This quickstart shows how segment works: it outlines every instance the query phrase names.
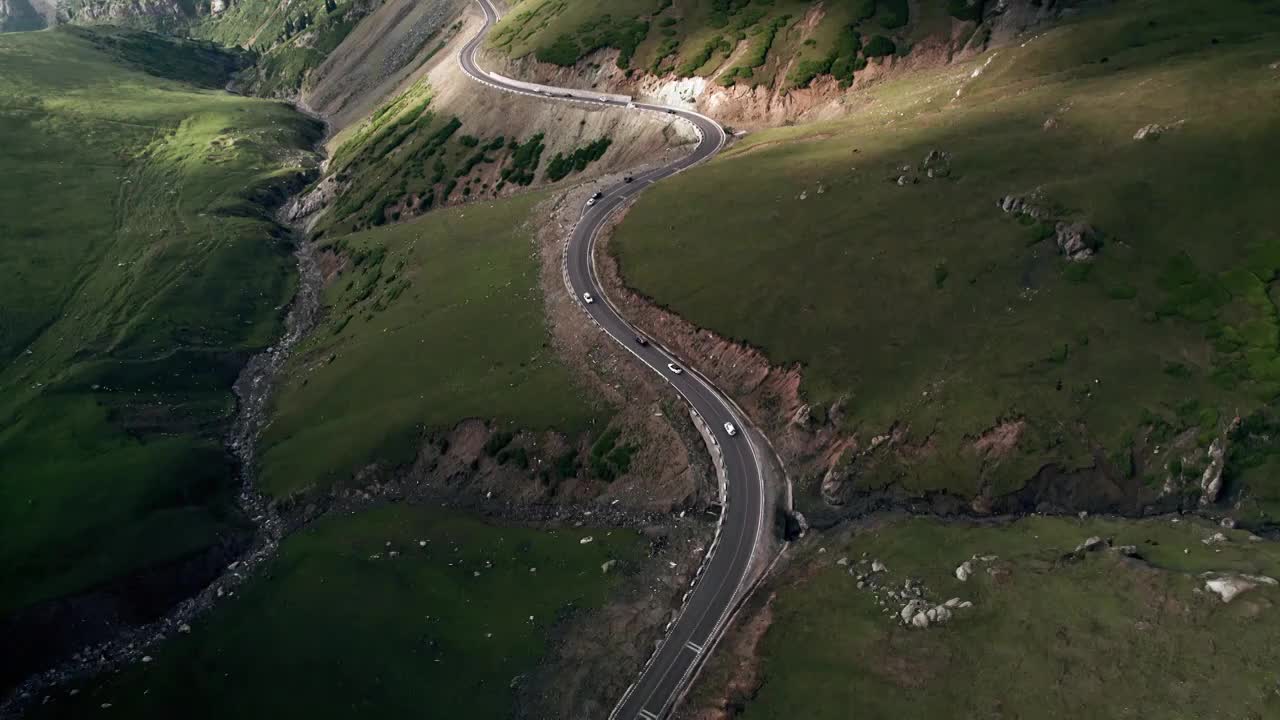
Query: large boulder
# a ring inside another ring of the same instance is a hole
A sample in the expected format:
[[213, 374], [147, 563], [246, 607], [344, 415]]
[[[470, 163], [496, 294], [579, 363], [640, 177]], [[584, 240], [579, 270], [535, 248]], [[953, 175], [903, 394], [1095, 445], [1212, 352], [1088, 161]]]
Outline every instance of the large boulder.
[[1254, 589], [1262, 585], [1275, 586], [1279, 584], [1276, 579], [1266, 576], [1231, 573], [1205, 573], [1205, 589], [1218, 595], [1224, 603], [1228, 603], [1240, 594]]
[[1059, 249], [1068, 260], [1075, 262], [1088, 260], [1092, 258], [1099, 244], [1099, 235], [1096, 229], [1088, 223], [1080, 221], [1074, 222], [1058, 222], [1055, 228], [1056, 242]]

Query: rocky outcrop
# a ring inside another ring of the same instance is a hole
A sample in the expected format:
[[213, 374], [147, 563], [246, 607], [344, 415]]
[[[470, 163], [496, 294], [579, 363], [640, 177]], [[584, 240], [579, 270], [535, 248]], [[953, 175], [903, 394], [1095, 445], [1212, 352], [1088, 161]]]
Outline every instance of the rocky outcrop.
[[1212, 443], [1208, 451], [1208, 457], [1209, 463], [1202, 474], [1200, 484], [1202, 492], [1200, 502], [1203, 506], [1216, 502], [1222, 488], [1222, 477], [1225, 464], [1226, 450], [1226, 444], [1223, 438], [1216, 438]]
[[997, 207], [1004, 213], [1019, 216], [1026, 216], [1039, 223], [1054, 223], [1052, 235], [1061, 254], [1069, 261], [1076, 262], [1092, 259], [1101, 244], [1101, 233], [1091, 224], [1082, 220], [1071, 220], [1060, 217], [1064, 214], [1038, 187], [1030, 193], [1022, 195], [1005, 195], [997, 201]]

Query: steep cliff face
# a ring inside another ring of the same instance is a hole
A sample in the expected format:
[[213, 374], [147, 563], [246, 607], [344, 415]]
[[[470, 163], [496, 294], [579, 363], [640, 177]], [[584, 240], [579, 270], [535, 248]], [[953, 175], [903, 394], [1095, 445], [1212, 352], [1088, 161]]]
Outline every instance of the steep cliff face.
[[44, 29], [53, 23], [54, 15], [51, 0], [0, 0], [0, 32], [13, 32], [37, 30]]

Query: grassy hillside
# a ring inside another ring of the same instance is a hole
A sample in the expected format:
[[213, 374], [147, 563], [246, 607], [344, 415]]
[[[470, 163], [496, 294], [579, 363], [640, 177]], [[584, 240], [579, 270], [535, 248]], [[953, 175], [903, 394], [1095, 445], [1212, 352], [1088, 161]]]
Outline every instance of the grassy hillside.
[[0, 459], [0, 618], [38, 602], [88, 589], [149, 566], [197, 555], [244, 532], [230, 502], [236, 472], [222, 443], [235, 409], [230, 386], [249, 354], [273, 341], [293, 284], [289, 243], [266, 209], [306, 162], [320, 128], [283, 105], [228, 95], [170, 78], [186, 67], [202, 67], [195, 80], [210, 83], [208, 48], [145, 39], [141, 56], [128, 49], [137, 38], [122, 32], [108, 36], [71, 29], [0, 37], [0, 161], [0, 276]]
[[[866, 446], [896, 424], [902, 436], [871, 454], [846, 458], [841, 473], [859, 491], [898, 486], [916, 495], [938, 490], [994, 497], [1020, 489], [1042, 466], [1104, 473], [1110, 482], [1153, 495], [1172, 477], [1194, 503], [1207, 447], [1236, 417], [1262, 413], [1232, 433], [1227, 488], [1245, 500], [1240, 513], [1260, 522], [1280, 517], [1280, 492], [1270, 436], [1280, 384], [1280, 321], [1276, 308], [1280, 245], [1272, 215], [1272, 168], [1280, 155], [1280, 97], [1276, 93], [1280, 14], [1274, 4], [1231, 0], [1205, 16], [1194, 2], [1136, 2], [1083, 16], [1012, 50], [872, 88], [866, 109], [839, 122], [771, 130], [751, 136], [714, 162], [661, 184], [644, 195], [618, 231], [615, 247], [628, 282], [694, 323], [763, 348], [774, 362], [803, 364], [805, 396]], [[1056, 246], [1054, 222], [1090, 222], [1101, 245], [1092, 261], [1069, 262]], [[1026, 196], [1040, 217], [1002, 212], [997, 204], [1008, 195]], [[1003, 421], [1012, 430], [1000, 443], [982, 435]], [[1139, 141], [1136, 132], [1155, 122], [1166, 131]], [[807, 480], [810, 507], [818, 483]]]
[[[843, 539], [827, 538], [825, 554], [804, 553], [782, 582], [772, 609], [773, 622], [760, 644], [762, 682], [740, 716], [752, 720], [801, 716], [815, 719], [928, 717], [1109, 718], [1274, 717], [1280, 710], [1276, 668], [1280, 658], [1272, 639], [1280, 625], [1280, 589], [1263, 585], [1227, 602], [1204, 590], [1203, 572], [1278, 573], [1280, 560], [1273, 543], [1254, 543], [1233, 531], [1225, 543], [1203, 544], [1217, 528], [1166, 519], [1136, 523], [1029, 518], [1005, 527], [973, 528], [922, 520], [901, 521]], [[955, 596], [974, 605], [956, 610], [947, 624], [923, 629], [902, 627], [897, 614], [907, 602], [890, 599], [886, 591], [910, 578], [935, 605]], [[1145, 560], [1131, 559], [1112, 549], [1071, 556], [1072, 549], [1092, 535], [1112, 539], [1113, 548], [1130, 544]], [[964, 583], [953, 575], [955, 568], [975, 554], [993, 559], [971, 562], [976, 572]], [[714, 667], [706, 675], [710, 692], [728, 668]], [[860, 583], [875, 558], [888, 568]], [[849, 567], [835, 564], [841, 556], [849, 558]]]
[[544, 62], [570, 66], [601, 47], [619, 50], [618, 67], [660, 75], [711, 77], [722, 85], [759, 84], [786, 88], [807, 86], [816, 76], [833, 75], [847, 84], [870, 58], [907, 51], [914, 40], [932, 32], [946, 30], [953, 15], [976, 20], [982, 12], [963, 3], [928, 0], [915, 5], [919, 17], [913, 17], [907, 0], [836, 0], [820, 3], [809, 0], [627, 0], [605, 4], [575, 0], [522, 0], [515, 3], [492, 36], [490, 45], [515, 57], [532, 56]]
[[305, 0], [301, 2], [283, 3], [278, 0], [234, 0], [220, 15], [199, 17], [188, 30], [192, 36], [210, 40], [225, 46], [249, 48], [257, 55], [256, 65], [249, 77], [249, 84], [255, 93], [266, 96], [294, 96], [302, 86], [307, 73], [319, 65], [345, 38], [370, 9], [368, 5], [350, 0]]
[[350, 260], [325, 293], [326, 320], [297, 351], [276, 397], [273, 419], [263, 438], [261, 479], [268, 490], [279, 495], [310, 487], [324, 488], [373, 461], [411, 461], [425, 430], [447, 429], [467, 418], [495, 419], [515, 427], [534, 430], [555, 429], [572, 435], [585, 431], [599, 414], [549, 348], [529, 212], [544, 196], [528, 196], [434, 212], [417, 221], [342, 237], [325, 244]]
[[[328, 518], [287, 539], [267, 571], [192, 629], [151, 652], [155, 660], [100, 679], [71, 698], [60, 692], [57, 702], [32, 713], [32, 717], [188, 717], [192, 718], [261, 717], [350, 718], [455, 715], [476, 718], [511, 718], [516, 679], [532, 670], [545, 650], [547, 636], [569, 611], [600, 606], [627, 569], [642, 556], [642, 544], [636, 533], [583, 529], [548, 531], [496, 527], [436, 510], [393, 505], [347, 517]], [[600, 566], [611, 559], [620, 561], [607, 573]]]
[[422, 79], [372, 112], [367, 119], [340, 132], [331, 144], [335, 148], [328, 172], [342, 190], [313, 227], [314, 236], [344, 234], [407, 219], [447, 205], [475, 199], [496, 197], [503, 189], [529, 186], [539, 180], [548, 183], [561, 181], [603, 157], [613, 140], [604, 135], [570, 151], [566, 157], [560, 153], [544, 158], [549, 139], [541, 131], [525, 137], [480, 137], [459, 117], [436, 109], [433, 89]]

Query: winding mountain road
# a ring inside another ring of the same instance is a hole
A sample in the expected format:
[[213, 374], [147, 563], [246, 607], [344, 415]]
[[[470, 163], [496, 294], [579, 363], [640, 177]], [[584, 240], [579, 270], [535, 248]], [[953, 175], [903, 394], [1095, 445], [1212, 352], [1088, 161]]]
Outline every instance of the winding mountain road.
[[[596, 324], [684, 396], [709, 429], [717, 460], [722, 460], [721, 513], [715, 537], [684, 600], [682, 608], [637, 680], [622, 696], [609, 718], [655, 720], [671, 712], [719, 638], [733, 610], [759, 571], [758, 554], [768, 541], [763, 474], [764, 463], [751, 428], [733, 403], [696, 371], [678, 372], [671, 367], [686, 368], [681, 360], [654, 341], [641, 345], [636, 339], [643, 336], [620, 316], [598, 282], [593, 253], [597, 236], [611, 215], [651, 184], [711, 158], [722, 148], [727, 137], [719, 124], [705, 116], [683, 109], [633, 102], [627, 97], [520, 82], [480, 69], [475, 56], [499, 16], [489, 0], [476, 0], [485, 13], [484, 27], [459, 53], [462, 70], [477, 81], [500, 90], [558, 101], [613, 106], [621, 111], [661, 113], [692, 124], [700, 139], [694, 151], [672, 164], [636, 175], [631, 182], [620, 183], [603, 191], [603, 196], [585, 210], [566, 245], [565, 283], [567, 288]], [[731, 423], [741, 431], [731, 437], [724, 424]], [[585, 292], [600, 302], [583, 302]]]

